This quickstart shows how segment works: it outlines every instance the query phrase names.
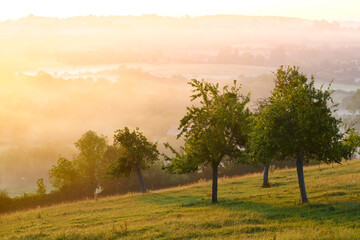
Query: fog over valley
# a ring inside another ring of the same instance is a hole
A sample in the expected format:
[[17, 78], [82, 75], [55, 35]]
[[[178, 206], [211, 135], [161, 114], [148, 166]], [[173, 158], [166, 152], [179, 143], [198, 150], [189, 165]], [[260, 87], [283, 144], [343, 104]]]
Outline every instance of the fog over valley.
[[270, 96], [273, 87], [274, 73], [280, 65], [298, 65], [305, 74], [314, 74], [318, 89], [323, 83], [326, 88], [332, 79], [333, 99], [339, 103], [340, 115], [359, 115], [355, 110], [351, 110], [351, 98], [360, 86], [360, 23], [310, 20], [281, 17], [261, 17], [226, 15], [191, 17], [163, 17], [154, 15], [132, 16], [91, 16], [64, 18], [53, 18], [30, 15], [22, 19], [0, 21], [0, 189], [7, 189], [11, 196], [34, 191], [37, 178], [43, 178], [48, 185], [48, 171], [56, 162], [59, 155], [70, 158], [77, 152], [73, 144], [89, 129], [106, 136], [110, 144], [113, 140], [114, 131], [127, 126], [132, 129], [139, 127], [149, 139], [162, 145], [166, 141], [175, 141], [179, 121], [186, 112], [186, 106], [190, 106], [191, 87], [187, 83], [193, 78], [223, 85], [230, 84], [236, 79], [242, 85], [242, 94], [250, 94], [250, 109], [256, 108], [256, 101]]

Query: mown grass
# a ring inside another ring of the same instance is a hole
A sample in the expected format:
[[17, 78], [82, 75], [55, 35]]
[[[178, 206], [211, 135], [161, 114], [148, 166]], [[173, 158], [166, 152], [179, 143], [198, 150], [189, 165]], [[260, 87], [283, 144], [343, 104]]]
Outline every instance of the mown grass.
[[222, 178], [219, 182], [219, 204], [211, 204], [210, 192], [211, 188], [209, 181], [192, 185], [143, 194], [131, 194], [100, 199], [77, 202], [9, 214], [0, 216], [0, 239], [127, 239], [360, 239], [360, 160], [356, 160], [337, 165], [324, 165], [305, 168], [305, 178], [310, 204], [300, 205], [300, 197], [295, 169], [280, 170], [270, 173], [271, 188], [261, 188], [261, 174], [254, 174], [242, 177], [232, 178]]

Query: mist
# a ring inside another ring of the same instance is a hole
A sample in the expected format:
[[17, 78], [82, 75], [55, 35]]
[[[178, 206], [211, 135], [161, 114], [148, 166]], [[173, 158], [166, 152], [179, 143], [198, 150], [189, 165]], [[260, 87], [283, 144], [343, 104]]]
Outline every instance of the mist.
[[44, 178], [46, 183], [49, 170], [59, 155], [70, 157], [77, 152], [73, 145], [87, 129], [103, 134], [112, 142], [113, 132], [126, 126], [133, 128], [139, 127], [151, 141], [164, 142], [175, 135], [174, 131], [190, 102], [191, 88], [186, 84], [192, 77], [226, 85], [236, 79], [242, 84], [243, 94], [250, 94], [251, 100], [250, 107], [254, 109], [256, 100], [267, 97], [273, 87], [273, 71], [282, 64], [297, 64], [305, 73], [314, 74], [319, 83], [328, 82], [334, 78], [334, 83], [340, 86], [336, 96], [338, 101], [352, 94], [348, 89], [357, 89], [360, 85], [360, 22], [330, 22], [278, 17], [251, 17], [226, 15], [195, 17], [162, 17], [154, 15], [145, 15], [140, 17], [126, 16], [98, 17], [92, 16], [61, 19], [30, 16], [25, 18], [0, 22], [0, 175], [0, 188], [6, 188], [10, 192], [32, 191], [38, 178]]

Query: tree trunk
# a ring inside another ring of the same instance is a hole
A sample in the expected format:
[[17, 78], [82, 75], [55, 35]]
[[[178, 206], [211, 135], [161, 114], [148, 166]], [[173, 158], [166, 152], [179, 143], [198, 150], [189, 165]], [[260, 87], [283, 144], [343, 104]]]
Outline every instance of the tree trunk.
[[298, 180], [301, 196], [302, 203], [304, 203], [308, 202], [305, 185], [303, 170], [303, 165], [304, 159], [303, 154], [304, 153], [300, 152], [297, 159], [296, 163], [297, 169]]
[[218, 202], [217, 199], [218, 180], [218, 163], [213, 163], [212, 166], [212, 203], [216, 203]]
[[146, 192], [146, 190], [144, 182], [141, 171], [134, 163], [133, 166], [133, 167], [136, 172], [136, 173], [138, 177], [139, 183], [141, 188], [141, 192], [144, 193]]
[[264, 168], [263, 179], [263, 187], [269, 187], [269, 184], [268, 179], [269, 171], [270, 163], [267, 163]]

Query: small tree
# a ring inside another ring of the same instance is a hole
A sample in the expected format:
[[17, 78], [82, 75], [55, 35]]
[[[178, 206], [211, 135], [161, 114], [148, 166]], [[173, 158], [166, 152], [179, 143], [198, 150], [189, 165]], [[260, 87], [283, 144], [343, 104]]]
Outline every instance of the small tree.
[[158, 160], [159, 154], [156, 143], [154, 144], [148, 141], [146, 137], [140, 132], [138, 128], [131, 132], [126, 126], [124, 129], [116, 131], [114, 137], [114, 144], [115, 148], [119, 154], [116, 161], [110, 164], [108, 168], [108, 174], [113, 177], [128, 177], [131, 173], [136, 172], [141, 188], [141, 192], [146, 192], [146, 189], [142, 174], [142, 171], [147, 170], [154, 162]]
[[356, 132], [354, 128], [349, 128], [348, 131], [348, 133], [346, 137], [343, 142], [344, 144], [345, 151], [348, 153], [348, 158], [353, 158], [356, 154], [360, 154], [360, 148], [359, 150], [360, 144], [360, 136], [358, 132]]
[[197, 171], [200, 168], [210, 164], [212, 168], [212, 202], [217, 203], [218, 175], [218, 165], [226, 158], [234, 160], [241, 158], [246, 143], [248, 138], [250, 115], [250, 111], [246, 106], [249, 101], [249, 96], [243, 96], [240, 92], [240, 88], [234, 80], [234, 84], [230, 89], [227, 85], [220, 91], [219, 85], [193, 79], [189, 84], [193, 87], [194, 94], [191, 97], [191, 101], [200, 100], [200, 107], [193, 106], [188, 107], [186, 115], [181, 119], [179, 129], [181, 131], [177, 138], [184, 136], [185, 144], [180, 153], [178, 153], [168, 144], [164, 145], [174, 153], [175, 157], [169, 157], [164, 155], [168, 163], [165, 167], [169, 172], [176, 173], [185, 173]]
[[37, 180], [37, 195], [41, 197], [43, 197], [46, 193], [46, 186], [45, 186], [43, 178], [41, 178]]
[[330, 90], [316, 89], [314, 85], [314, 80], [313, 76], [309, 82], [306, 76], [298, 71], [298, 67], [281, 67], [277, 70], [274, 90], [268, 100], [268, 104], [262, 107], [260, 111], [255, 118], [249, 144], [252, 160], [265, 163], [275, 160], [282, 161], [296, 159], [296, 163], [298, 179], [302, 202], [304, 203], [308, 201], [305, 186], [303, 170], [304, 162], [312, 161], [329, 163], [334, 162], [339, 162], [344, 158], [349, 158], [352, 152], [354, 146], [350, 144], [345, 144], [345, 135], [340, 132], [339, 125], [341, 121], [332, 116], [331, 108], [335, 106], [327, 106], [332, 102]]

